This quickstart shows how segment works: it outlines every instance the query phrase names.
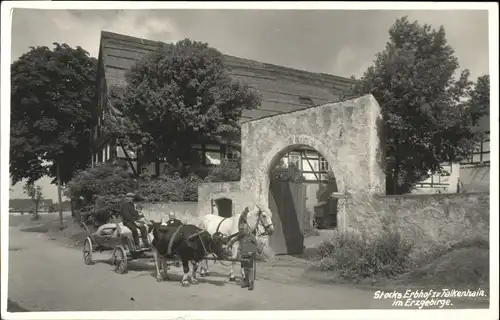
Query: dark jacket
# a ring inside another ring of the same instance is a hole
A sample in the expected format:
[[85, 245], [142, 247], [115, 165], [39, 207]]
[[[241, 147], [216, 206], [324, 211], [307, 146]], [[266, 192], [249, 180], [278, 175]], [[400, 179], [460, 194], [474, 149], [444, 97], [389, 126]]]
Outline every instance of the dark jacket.
[[133, 222], [140, 218], [140, 217], [136, 210], [135, 209], [134, 204], [126, 199], [125, 199], [120, 202], [120, 209], [122, 220], [125, 222]]

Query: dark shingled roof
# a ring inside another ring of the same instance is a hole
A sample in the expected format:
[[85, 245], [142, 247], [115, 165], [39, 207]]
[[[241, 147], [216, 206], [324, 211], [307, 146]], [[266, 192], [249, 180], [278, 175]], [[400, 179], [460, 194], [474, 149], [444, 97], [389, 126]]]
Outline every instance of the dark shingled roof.
[[[229, 69], [231, 76], [258, 91], [262, 98], [261, 104], [257, 109], [244, 111], [242, 121], [254, 120], [263, 117], [294, 111], [316, 105], [320, 105], [339, 100], [341, 91], [355, 81], [349, 79], [321, 73], [313, 73], [236, 57], [223, 54], [225, 64]], [[124, 73], [133, 66], [142, 57], [158, 48], [161, 42], [154, 41], [103, 31], [101, 35], [100, 51], [105, 73], [107, 86], [124, 85]]]

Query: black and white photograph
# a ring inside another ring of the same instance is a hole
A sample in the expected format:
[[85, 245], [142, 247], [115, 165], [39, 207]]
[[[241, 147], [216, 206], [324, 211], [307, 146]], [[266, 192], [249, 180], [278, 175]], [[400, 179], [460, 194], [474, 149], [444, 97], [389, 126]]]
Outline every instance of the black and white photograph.
[[94, 2], [2, 1], [1, 128], [1, 319], [315, 319], [464, 318], [498, 319], [498, 196], [498, 181], [498, 7], [495, 3], [357, 2]]

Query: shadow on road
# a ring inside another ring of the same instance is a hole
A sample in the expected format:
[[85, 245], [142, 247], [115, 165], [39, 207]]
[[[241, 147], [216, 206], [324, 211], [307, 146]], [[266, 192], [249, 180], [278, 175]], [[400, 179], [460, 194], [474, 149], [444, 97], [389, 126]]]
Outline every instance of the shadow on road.
[[[212, 285], [220, 287], [227, 285], [225, 281], [223, 281], [210, 279], [206, 277], [201, 277], [197, 276], [197, 279], [200, 284], [206, 283]], [[182, 279], [182, 275], [180, 274], [168, 273], [168, 279], [166, 279], [162, 282], [172, 283], [176, 282], [180, 287], [180, 283]], [[154, 271], [150, 273], [150, 276], [155, 279], [156, 279], [156, 272], [154, 269]]]
[[290, 255], [293, 257], [309, 261], [317, 254], [317, 248], [311, 247], [304, 249], [303, 253], [295, 255]]
[[[153, 278], [156, 279], [156, 271], [154, 265], [148, 264], [144, 262], [140, 261], [129, 261], [128, 266], [128, 274], [139, 272], [152, 271], [148, 274]], [[223, 286], [227, 283], [225, 281], [210, 279], [211, 277], [215, 277], [219, 278], [227, 276], [216, 272], [211, 272], [209, 277], [203, 277], [197, 276], [199, 283], [205, 283], [210, 284], [216, 286]], [[182, 279], [182, 274], [170, 272], [168, 274], [168, 279], [164, 280], [164, 282], [176, 282], [180, 283]], [[110, 271], [114, 271], [110, 257], [105, 259], [94, 259], [92, 264], [105, 264], [110, 266]], [[137, 277], [143, 276], [147, 274], [140, 274]]]

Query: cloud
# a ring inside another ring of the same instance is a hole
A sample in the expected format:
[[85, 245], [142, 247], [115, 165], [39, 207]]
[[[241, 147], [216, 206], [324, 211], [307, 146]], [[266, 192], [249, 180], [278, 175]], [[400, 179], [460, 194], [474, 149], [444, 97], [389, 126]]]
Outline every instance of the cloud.
[[72, 46], [80, 46], [87, 50], [95, 58], [98, 54], [100, 33], [103, 30], [161, 41], [176, 41], [182, 38], [182, 34], [174, 21], [167, 17], [151, 19], [147, 11], [110, 10], [97, 12], [93, 11], [55, 10], [15, 9], [13, 15], [12, 61], [17, 59], [20, 55], [29, 50], [30, 46], [44, 45], [51, 46], [53, 42], [64, 42]]
[[[398, 17], [408, 15], [409, 19], [431, 24], [435, 28], [444, 25], [450, 45], [454, 47], [462, 67], [470, 68], [473, 78], [488, 72], [488, 11], [470, 10], [437, 10], [401, 11], [359, 10], [355, 11], [337, 10], [296, 11], [292, 10], [118, 10], [39, 10], [15, 9], [13, 16], [13, 60], [33, 45], [49, 45], [54, 41], [65, 42], [73, 46], [80, 45], [96, 57], [101, 29], [149, 39], [169, 42], [187, 38], [206, 42], [225, 53], [256, 60], [317, 72], [324, 72], [347, 77], [353, 74], [360, 75], [373, 60], [376, 53], [383, 50], [388, 37], [388, 29]], [[352, 56], [345, 55], [348, 49]]]

